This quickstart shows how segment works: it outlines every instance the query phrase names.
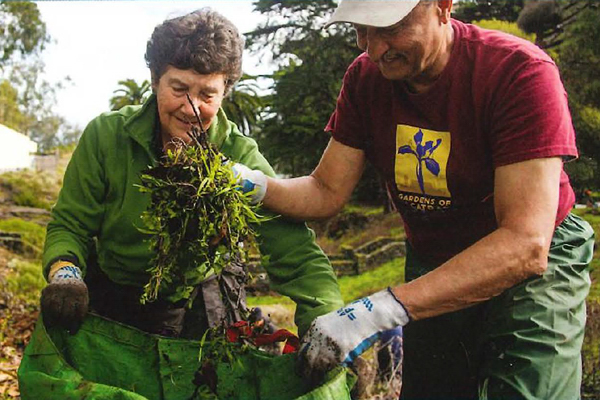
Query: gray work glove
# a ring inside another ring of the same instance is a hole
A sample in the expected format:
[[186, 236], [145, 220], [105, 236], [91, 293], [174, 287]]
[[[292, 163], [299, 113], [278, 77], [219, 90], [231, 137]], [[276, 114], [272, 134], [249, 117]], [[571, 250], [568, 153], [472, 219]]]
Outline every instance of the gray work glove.
[[49, 285], [42, 290], [41, 297], [41, 308], [44, 322], [47, 327], [59, 326], [74, 334], [77, 332], [88, 310], [89, 299], [87, 287], [81, 276], [81, 270], [70, 262], [59, 261], [51, 267], [49, 278]]
[[299, 355], [300, 370], [303, 375], [315, 381], [328, 370], [339, 364], [349, 365], [361, 354], [377, 341], [385, 331], [404, 326], [409, 322], [410, 318], [402, 303], [395, 297], [390, 287], [367, 297], [355, 301], [338, 310], [321, 316], [315, 319], [307, 332], [302, 339]]
[[258, 204], [264, 199], [267, 189], [267, 178], [265, 174], [259, 170], [253, 170], [240, 163], [234, 163], [232, 166], [234, 176], [243, 193], [247, 193], [251, 192], [250, 199], [251, 204]]

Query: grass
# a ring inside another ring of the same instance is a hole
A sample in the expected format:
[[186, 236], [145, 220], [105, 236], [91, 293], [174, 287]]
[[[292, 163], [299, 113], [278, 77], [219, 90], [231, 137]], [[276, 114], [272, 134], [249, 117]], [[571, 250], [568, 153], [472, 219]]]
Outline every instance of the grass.
[[373, 270], [369, 271], [357, 276], [346, 276], [339, 279], [339, 283], [342, 295], [345, 303], [363, 297], [390, 286], [398, 285], [404, 281], [404, 274], [405, 258], [392, 260]]
[[268, 296], [250, 297], [250, 295], [247, 299], [247, 303], [249, 307], [255, 307], [263, 305], [269, 305], [273, 304], [295, 306], [295, 304], [290, 298], [285, 296], [267, 295]]
[[34, 258], [40, 258], [41, 256], [44, 244], [46, 229], [38, 224], [17, 218], [11, 218], [4, 220], [0, 220], [0, 231], [15, 233], [21, 234], [25, 255]]
[[582, 390], [583, 398], [600, 398], [600, 302], [596, 301], [588, 301], [588, 320], [586, 326], [586, 331], [582, 351], [583, 372], [582, 383]]
[[344, 208], [343, 212], [350, 213], [358, 213], [367, 216], [375, 216], [383, 214], [383, 208], [380, 206], [365, 206], [354, 204], [347, 204]]
[[596, 399], [600, 398], [600, 258], [600, 214], [593, 213], [591, 209], [576, 209], [573, 212], [586, 220], [596, 232], [594, 257], [590, 265], [592, 284], [590, 292], [587, 299], [588, 317], [582, 353], [583, 368], [582, 389], [582, 398], [587, 399]]
[[10, 198], [12, 203], [19, 206], [38, 208], [49, 210], [57, 198], [60, 187], [60, 183], [55, 174], [30, 170], [22, 170], [20, 171], [7, 172], [0, 175], [0, 189], [6, 197]]
[[588, 297], [588, 301], [600, 302], [600, 214], [597, 215], [592, 213], [590, 209], [575, 209], [573, 212], [586, 220], [591, 225], [594, 230], [596, 235], [595, 240], [595, 247], [594, 256], [590, 266], [592, 282], [592, 286]]
[[[404, 266], [405, 262], [403, 258], [393, 260], [386, 263], [377, 268], [357, 276], [347, 276], [338, 279], [344, 303], [363, 297], [383, 289], [391, 285], [396, 285], [403, 282], [404, 270]], [[279, 327], [287, 329], [293, 332], [297, 332], [297, 327], [293, 325], [292, 316], [295, 311], [295, 303], [289, 298], [284, 296], [268, 295], [270, 296], [248, 297], [247, 301], [248, 307], [262, 307], [269, 311], [268, 307], [273, 305], [282, 306], [276, 314], [269, 314], [274, 323]], [[288, 313], [282, 316], [281, 311], [283, 307]]]
[[346, 246], [357, 247], [376, 238], [385, 236], [395, 238], [399, 240], [404, 240], [405, 236], [404, 229], [399, 216], [395, 213], [383, 213], [382, 207], [362, 207], [355, 205], [347, 205], [341, 213], [334, 217], [326, 221], [316, 222], [310, 222], [309, 226], [314, 229], [317, 235], [317, 242], [322, 249], [328, 254], [332, 254], [339, 253], [342, 246]]
[[40, 263], [27, 261], [15, 258], [8, 263], [9, 273], [6, 279], [6, 289], [21, 299], [27, 304], [37, 304], [41, 291], [46, 284], [46, 281], [42, 274], [42, 269]]

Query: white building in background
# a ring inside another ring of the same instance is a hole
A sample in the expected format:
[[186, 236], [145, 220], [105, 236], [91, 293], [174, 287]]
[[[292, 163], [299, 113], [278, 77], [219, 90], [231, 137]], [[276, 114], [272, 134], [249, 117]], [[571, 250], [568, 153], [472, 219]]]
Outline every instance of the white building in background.
[[0, 124], [0, 172], [12, 171], [15, 170], [34, 167], [34, 156], [37, 151], [37, 144], [25, 135], [20, 133]]

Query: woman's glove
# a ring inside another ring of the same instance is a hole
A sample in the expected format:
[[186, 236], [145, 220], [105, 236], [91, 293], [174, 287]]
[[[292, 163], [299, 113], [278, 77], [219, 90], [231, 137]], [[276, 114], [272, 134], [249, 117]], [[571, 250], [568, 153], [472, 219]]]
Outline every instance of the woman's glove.
[[265, 196], [267, 188], [267, 179], [265, 174], [258, 170], [253, 170], [240, 163], [236, 163], [232, 165], [232, 169], [237, 182], [240, 186], [243, 193], [252, 192], [251, 197], [251, 204], [257, 204], [261, 202]]
[[88, 310], [89, 297], [87, 287], [81, 276], [81, 270], [72, 263], [64, 261], [58, 261], [51, 267], [49, 275], [49, 285], [42, 290], [41, 297], [41, 308], [44, 321], [47, 327], [59, 326], [68, 330], [71, 334], [75, 334], [79, 328]]
[[404, 307], [388, 288], [367, 297], [355, 301], [338, 310], [316, 318], [307, 332], [302, 339], [300, 351], [300, 367], [303, 374], [308, 377], [315, 378], [338, 364], [348, 365], [380, 338], [382, 332], [407, 324], [410, 319]]

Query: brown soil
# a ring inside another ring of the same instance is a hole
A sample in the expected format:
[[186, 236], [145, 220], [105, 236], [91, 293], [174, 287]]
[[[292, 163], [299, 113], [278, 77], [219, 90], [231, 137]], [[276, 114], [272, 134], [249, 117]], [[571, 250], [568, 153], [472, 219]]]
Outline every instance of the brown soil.
[[22, 300], [15, 296], [6, 289], [6, 279], [10, 272], [9, 261], [16, 256], [0, 246], [0, 399], [20, 399], [17, 380], [17, 370], [23, 354], [24, 347], [29, 341], [34, 325], [39, 313], [36, 305], [27, 304]]

